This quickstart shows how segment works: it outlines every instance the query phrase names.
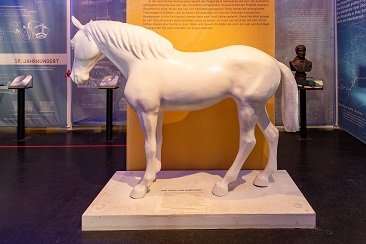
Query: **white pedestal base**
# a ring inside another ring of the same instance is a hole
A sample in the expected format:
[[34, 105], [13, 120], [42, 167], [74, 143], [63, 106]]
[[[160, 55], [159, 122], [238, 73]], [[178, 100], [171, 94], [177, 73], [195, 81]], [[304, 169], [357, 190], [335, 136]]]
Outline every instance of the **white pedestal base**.
[[158, 173], [156, 182], [152, 184], [149, 191], [143, 199], [133, 199], [128, 196], [132, 189], [138, 182], [144, 172], [140, 171], [118, 171], [111, 179], [82, 216], [82, 230], [87, 231], [110, 230], [135, 230], [158, 229], [232, 229], [255, 228], [316, 228], [316, 214], [290, 177], [286, 171], [277, 171], [268, 187], [262, 188], [254, 186], [252, 182], [259, 171], [242, 170], [237, 180], [229, 185], [229, 194], [223, 198], [212, 195], [212, 190], [215, 183], [223, 177], [226, 171], [164, 171]]

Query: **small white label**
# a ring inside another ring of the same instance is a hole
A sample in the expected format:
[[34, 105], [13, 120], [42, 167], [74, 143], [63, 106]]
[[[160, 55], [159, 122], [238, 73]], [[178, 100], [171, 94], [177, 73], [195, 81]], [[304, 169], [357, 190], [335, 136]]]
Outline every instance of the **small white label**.
[[187, 214], [202, 213], [206, 213], [206, 194], [205, 190], [201, 189], [163, 189], [161, 191], [162, 195], [157, 202], [155, 206], [154, 212], [158, 213], [175, 214]]

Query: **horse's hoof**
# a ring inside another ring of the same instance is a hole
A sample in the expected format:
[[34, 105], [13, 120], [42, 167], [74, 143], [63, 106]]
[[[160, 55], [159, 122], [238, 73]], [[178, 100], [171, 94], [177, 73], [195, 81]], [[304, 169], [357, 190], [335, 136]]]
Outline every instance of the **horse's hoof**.
[[254, 185], [260, 187], [267, 187], [269, 185], [269, 181], [268, 177], [267, 177], [260, 173], [260, 174], [257, 175], [253, 182]]
[[134, 199], [140, 199], [144, 197], [147, 191], [147, 186], [138, 184], [139, 185], [136, 185], [133, 189], [130, 194], [130, 197]]
[[215, 195], [219, 197], [223, 197], [227, 195], [228, 193], [228, 186], [221, 183], [223, 182], [219, 181], [217, 181], [212, 191], [213, 195]]

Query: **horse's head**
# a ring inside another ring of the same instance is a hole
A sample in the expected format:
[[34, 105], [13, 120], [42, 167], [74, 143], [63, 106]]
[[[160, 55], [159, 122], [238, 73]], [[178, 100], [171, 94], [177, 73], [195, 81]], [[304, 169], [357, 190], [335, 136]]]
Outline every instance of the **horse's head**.
[[93, 39], [91, 38], [85, 29], [85, 26], [80, 23], [73, 15], [72, 18], [72, 22], [79, 30], [75, 35], [71, 41], [71, 46], [74, 51], [74, 60], [72, 70], [70, 76], [73, 81], [77, 84], [82, 84], [86, 82], [89, 78], [89, 73], [96, 63], [105, 57], [99, 50]]

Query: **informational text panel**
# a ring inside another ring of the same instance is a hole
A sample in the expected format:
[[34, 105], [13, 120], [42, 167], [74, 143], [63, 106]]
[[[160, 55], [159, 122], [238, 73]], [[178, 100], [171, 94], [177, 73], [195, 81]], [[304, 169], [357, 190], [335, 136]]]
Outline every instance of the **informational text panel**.
[[347, 131], [365, 143], [366, 143], [366, 63], [364, 51], [364, 47], [366, 43], [366, 2], [357, 0], [351, 1], [341, 1], [337, 0], [337, 7], [338, 53], [338, 78], [339, 82], [338, 86], [339, 100], [338, 98], [339, 120], [339, 126]]
[[[234, 1], [218, 0], [187, 0], [183, 1], [163, 0], [135, 0], [127, 2], [127, 23], [143, 26], [154, 31], [172, 42], [175, 49], [185, 52], [196, 52], [210, 50], [232, 45], [246, 45], [258, 48], [274, 56], [274, 0], [238, 0]], [[166, 112], [164, 117], [163, 134], [162, 165], [163, 169], [226, 169], [232, 164], [238, 151], [239, 139], [239, 127], [237, 110], [235, 102], [230, 98], [216, 105], [200, 111], [174, 112]], [[135, 113], [129, 108], [127, 119], [127, 142], [129, 146], [127, 150], [127, 170], [140, 170], [145, 168], [144, 139]], [[262, 134], [258, 128], [256, 131], [257, 145], [246, 162], [245, 168], [259, 169], [265, 166], [268, 156], [268, 148]], [[267, 106], [270, 116], [274, 118], [274, 103], [271, 99]]]
[[[306, 73], [309, 79], [316, 79], [323, 80], [324, 85], [323, 90], [317, 90], [307, 91], [306, 97], [307, 113], [307, 124], [311, 126], [332, 126], [335, 122], [335, 95], [334, 88], [336, 85], [335, 67], [334, 20], [335, 10], [334, 1], [284, 0], [276, 0], [275, 6], [276, 16], [276, 59], [281, 62], [290, 67], [289, 62], [293, 60], [296, 56], [295, 49], [297, 45], [305, 45], [306, 49], [306, 59], [312, 62], [313, 66], [311, 71]], [[281, 102], [282, 96], [280, 88], [276, 94], [276, 125], [283, 125], [281, 115]]]
[[2, 0], [0, 4], [0, 106], [0, 126], [13, 126], [17, 124], [17, 91], [12, 89], [7, 89], [12, 80], [21, 75], [33, 75], [33, 88], [29, 89], [25, 92], [26, 96], [25, 107], [25, 125], [36, 127], [66, 127], [66, 82], [64, 75], [67, 65], [67, 0], [48, 1], [12, 0]]

